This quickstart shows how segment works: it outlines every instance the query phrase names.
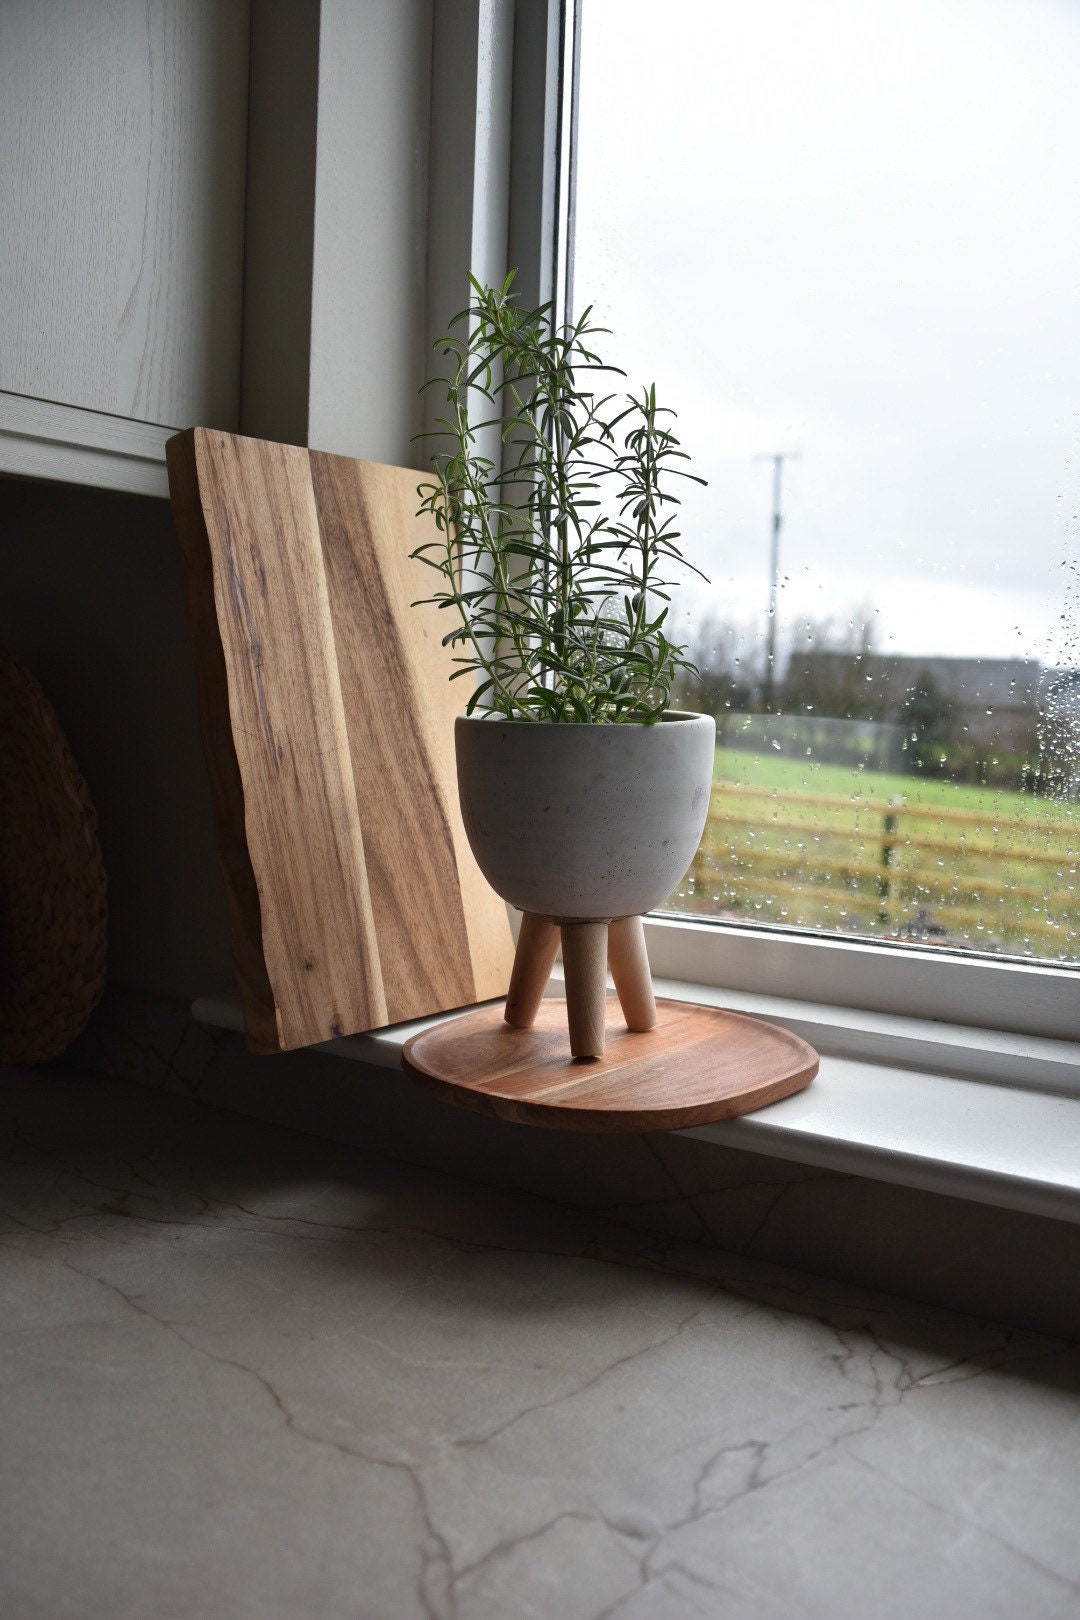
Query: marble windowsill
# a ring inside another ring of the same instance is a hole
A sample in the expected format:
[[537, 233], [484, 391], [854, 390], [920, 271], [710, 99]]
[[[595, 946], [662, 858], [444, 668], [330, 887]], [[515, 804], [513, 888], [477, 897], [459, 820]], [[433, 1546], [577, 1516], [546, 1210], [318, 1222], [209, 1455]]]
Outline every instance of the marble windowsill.
[[[919, 1020], [848, 1015], [838, 1009], [657, 980], [658, 993], [678, 999], [705, 1001], [768, 1017], [808, 1038], [823, 1055], [819, 1077], [807, 1091], [753, 1114], [682, 1134], [758, 1154], [1080, 1224], [1080, 1094], [1068, 1094], [1080, 1076], [1080, 1046], [1072, 1043], [961, 1030]], [[412, 1034], [441, 1020], [427, 1019], [329, 1043], [324, 1049], [352, 1061], [398, 1069], [402, 1045]], [[235, 996], [200, 997], [191, 1009], [197, 1022], [238, 1031], [243, 1025]]]
[[525, 1195], [389, 1160], [209, 1108], [189, 1098], [58, 1069], [5, 1076], [0, 1091], [0, 1268], [5, 1310], [0, 1326], [0, 1610], [13, 1620], [284, 1619], [362, 1615], [391, 1620], [692, 1620], [917, 1620], [1066, 1620], [1080, 1605], [1080, 1358], [1074, 1345], [764, 1264]]

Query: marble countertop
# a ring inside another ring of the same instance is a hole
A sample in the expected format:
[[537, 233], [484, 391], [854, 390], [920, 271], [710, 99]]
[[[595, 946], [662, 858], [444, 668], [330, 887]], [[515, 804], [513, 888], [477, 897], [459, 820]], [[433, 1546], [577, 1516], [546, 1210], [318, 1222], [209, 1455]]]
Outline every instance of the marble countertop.
[[0, 1609], [6, 1620], [519, 1620], [681, 1620], [710, 1615], [738, 1620], [1047, 1619], [1080, 1616], [1080, 1357], [1077, 1347], [752, 1263], [534, 1199], [400, 1165], [141, 1088], [52, 1073], [3, 1077], [1, 1235]]

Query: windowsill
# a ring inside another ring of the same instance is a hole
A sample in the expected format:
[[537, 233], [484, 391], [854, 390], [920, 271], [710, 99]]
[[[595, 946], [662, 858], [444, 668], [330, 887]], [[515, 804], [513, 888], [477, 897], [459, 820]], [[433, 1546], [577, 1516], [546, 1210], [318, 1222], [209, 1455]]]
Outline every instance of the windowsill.
[[[887, 1014], [871, 1014], [751, 993], [657, 979], [656, 990], [662, 996], [726, 1007], [769, 1018], [808, 1039], [822, 1055], [819, 1076], [807, 1090], [752, 1114], [691, 1130], [684, 1134], [751, 1152], [1068, 1221], [1080, 1220], [1080, 1043], [967, 1028]], [[413, 1034], [456, 1015], [449, 1014], [330, 1042], [318, 1049], [358, 1062], [399, 1069], [402, 1045]], [[243, 1027], [237, 998], [220, 994], [197, 999], [191, 1011], [198, 1022], [238, 1031]]]

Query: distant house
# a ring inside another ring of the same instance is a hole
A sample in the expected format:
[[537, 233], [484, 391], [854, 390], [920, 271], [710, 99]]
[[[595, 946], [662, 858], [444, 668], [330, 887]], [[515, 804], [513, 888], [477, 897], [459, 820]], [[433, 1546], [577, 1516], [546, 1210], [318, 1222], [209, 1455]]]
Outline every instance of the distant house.
[[[858, 680], [872, 687], [880, 714], [892, 718], [899, 714], [908, 695], [928, 676], [955, 708], [957, 720], [972, 742], [1020, 748], [1029, 740], [1044, 683], [1044, 667], [1037, 661], [914, 656], [869, 653], [858, 656]], [[843, 690], [857, 656], [848, 652], [801, 650], [792, 661], [793, 671], [820, 690]]]

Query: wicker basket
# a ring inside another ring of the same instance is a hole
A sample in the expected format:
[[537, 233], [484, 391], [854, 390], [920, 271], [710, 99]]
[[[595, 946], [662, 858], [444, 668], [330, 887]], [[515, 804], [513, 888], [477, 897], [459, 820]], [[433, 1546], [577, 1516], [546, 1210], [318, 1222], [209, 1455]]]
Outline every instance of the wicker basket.
[[10, 1063], [39, 1064], [61, 1053], [83, 1027], [104, 989], [106, 953], [106, 881], [93, 806], [52, 708], [26, 665], [14, 653], [0, 648], [0, 1059]]

